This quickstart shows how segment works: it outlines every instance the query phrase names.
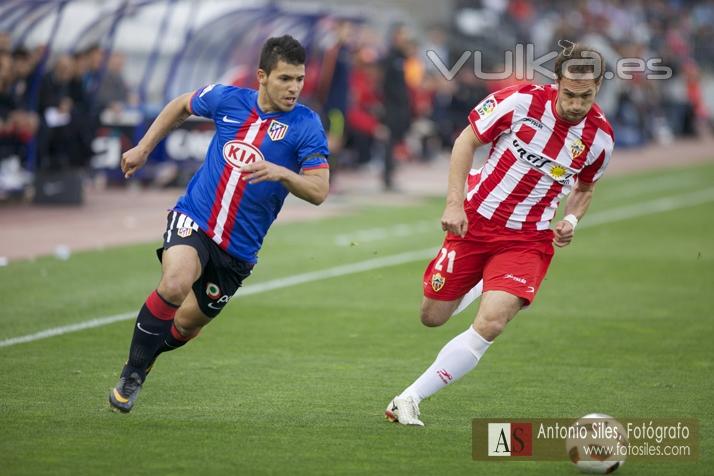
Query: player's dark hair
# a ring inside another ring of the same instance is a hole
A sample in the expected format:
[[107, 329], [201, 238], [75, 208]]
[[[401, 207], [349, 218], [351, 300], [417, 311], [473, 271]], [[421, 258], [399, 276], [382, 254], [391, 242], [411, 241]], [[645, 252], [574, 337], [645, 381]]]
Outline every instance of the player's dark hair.
[[260, 55], [259, 66], [268, 76], [280, 60], [293, 65], [301, 65], [305, 64], [306, 53], [304, 47], [296, 39], [289, 35], [284, 35], [280, 37], [270, 37], [264, 44]]
[[560, 80], [564, 78], [578, 80], [586, 80], [591, 79], [598, 83], [601, 81], [605, 72], [605, 65], [602, 54], [593, 48], [582, 44], [566, 42], [570, 45], [564, 45], [562, 50], [556, 59], [554, 69], [557, 79]]

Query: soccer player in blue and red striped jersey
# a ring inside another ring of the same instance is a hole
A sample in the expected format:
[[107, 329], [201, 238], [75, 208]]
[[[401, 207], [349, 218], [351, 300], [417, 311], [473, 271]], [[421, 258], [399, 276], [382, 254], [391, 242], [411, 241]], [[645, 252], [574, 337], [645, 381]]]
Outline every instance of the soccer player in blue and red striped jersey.
[[304, 84], [305, 72], [305, 51], [301, 44], [289, 35], [267, 39], [262, 49], [257, 74], [259, 90], [212, 84], [175, 98], [162, 111], [137, 146], [123, 154], [121, 165], [127, 179], [146, 163], [149, 153], [172, 130], [193, 113], [215, 121], [216, 131], [207, 151], [204, 163], [191, 180], [186, 191], [168, 215], [163, 247], [156, 251], [162, 263], [162, 276], [157, 289], [152, 292], [139, 312], [133, 332], [128, 361], [123, 368], [119, 382], [108, 395], [111, 407], [124, 413], [131, 410], [148, 371], [160, 353], [180, 347], [192, 338], [222, 310], [252, 270], [264, 237], [279, 212], [288, 193], [319, 206], [325, 199], [329, 189], [328, 150], [325, 134], [317, 114], [297, 101]]

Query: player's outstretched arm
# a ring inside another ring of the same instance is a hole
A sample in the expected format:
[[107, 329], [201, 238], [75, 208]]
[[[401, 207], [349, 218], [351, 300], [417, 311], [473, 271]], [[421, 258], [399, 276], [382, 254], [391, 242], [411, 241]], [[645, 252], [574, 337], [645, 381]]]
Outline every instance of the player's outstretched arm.
[[468, 222], [463, 205], [465, 194], [464, 190], [467, 176], [472, 166], [474, 153], [481, 143], [469, 125], [462, 132], [456, 140], [452, 149], [451, 159], [449, 167], [448, 188], [445, 208], [441, 220], [442, 230], [464, 237], [468, 229]]
[[125, 178], [129, 178], [146, 163], [149, 154], [164, 137], [172, 130], [180, 125], [191, 115], [190, 102], [192, 94], [187, 93], [177, 97], [167, 104], [139, 142], [135, 147], [127, 151], [122, 155], [121, 164], [121, 170], [125, 174]]
[[241, 170], [242, 174], [242, 179], [247, 181], [252, 184], [259, 183], [265, 181], [280, 181], [288, 190], [292, 194], [312, 204], [319, 205], [326, 199], [329, 191], [329, 169], [325, 168], [308, 170], [298, 174], [286, 168], [267, 161], [259, 161], [243, 166]]
[[578, 181], [575, 185], [567, 200], [565, 212], [565, 218], [557, 223], [554, 229], [554, 244], [559, 247], [567, 246], [573, 240], [575, 226], [580, 219], [584, 216], [588, 209], [592, 200], [592, 197], [595, 184], [586, 182]]

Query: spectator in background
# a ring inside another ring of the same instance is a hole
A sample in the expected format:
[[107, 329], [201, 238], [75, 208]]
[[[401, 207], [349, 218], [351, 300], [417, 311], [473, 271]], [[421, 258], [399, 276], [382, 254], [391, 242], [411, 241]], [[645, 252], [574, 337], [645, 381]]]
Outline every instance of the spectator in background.
[[466, 68], [462, 68], [454, 80], [456, 85], [453, 89], [450, 108], [451, 113], [449, 122], [451, 127], [451, 135], [450, 139], [455, 139], [455, 133], [463, 123], [464, 119], [469, 115], [474, 106], [474, 102], [479, 102], [490, 93], [486, 83]]
[[8, 33], [0, 31], [0, 54], [9, 54], [12, 50], [12, 41], [11, 37]]
[[121, 53], [113, 53], [108, 61], [107, 68], [103, 77], [97, 93], [96, 101], [100, 110], [107, 108], [117, 113], [121, 112], [126, 106], [132, 104], [136, 99], [132, 97], [129, 89], [123, 76], [123, 72], [125, 63], [125, 55]]
[[44, 170], [55, 171], [86, 166], [91, 156], [91, 136], [87, 133], [88, 117], [88, 100], [79, 78], [76, 76], [75, 63], [70, 55], [62, 55], [56, 61], [53, 68], [43, 79], [39, 96], [39, 112], [42, 118], [42, 124], [39, 141], [39, 167]]
[[[431, 117], [435, 124], [441, 150], [443, 151], [447, 145], [452, 143], [455, 138], [453, 132], [457, 127], [458, 122], [453, 122], [451, 110], [452, 102], [458, 88], [456, 79], [449, 80], [437, 72], [433, 74], [434, 80], [434, 92], [432, 104], [432, 112]], [[466, 117], [462, 115], [461, 118]]]
[[692, 60], [687, 62], [684, 66], [684, 73], [687, 90], [687, 95], [693, 116], [695, 133], [699, 134], [704, 130], [709, 120], [709, 112], [704, 99], [701, 84], [700, 70], [696, 63]]
[[394, 169], [394, 148], [403, 141], [411, 123], [411, 105], [405, 77], [405, 64], [407, 59], [413, 52], [414, 46], [406, 26], [398, 23], [393, 28], [390, 38], [389, 49], [383, 61], [383, 96], [385, 112], [384, 121], [390, 133], [385, 153], [384, 162], [383, 183], [385, 190], [390, 191], [394, 189], [393, 177]]
[[429, 28], [426, 33], [426, 40], [420, 49], [421, 57], [427, 73], [438, 73], [439, 71], [435, 63], [426, 55], [431, 52], [436, 55], [442, 64], [447, 65], [451, 65], [446, 32], [441, 26], [434, 25]]
[[380, 72], [376, 62], [377, 54], [373, 49], [365, 47], [360, 49], [356, 55], [350, 79], [351, 98], [347, 116], [348, 141], [356, 152], [356, 166], [366, 165], [372, 158], [376, 142], [386, 143], [390, 133], [381, 120], [384, 114], [380, 88], [381, 82]]
[[337, 165], [345, 141], [345, 121], [349, 100], [350, 90], [349, 85], [352, 62], [352, 53], [349, 40], [353, 35], [353, 26], [351, 21], [342, 19], [336, 22], [331, 43], [324, 53], [321, 64], [321, 68], [317, 93], [323, 125], [327, 134], [330, 157], [331, 179], [336, 178]]
[[6, 50], [0, 48], [0, 160], [10, 157], [26, 157], [26, 148], [32, 139], [37, 130], [38, 124], [37, 117], [33, 112], [25, 110], [15, 91], [16, 67], [13, 55]]
[[83, 51], [80, 55], [83, 59], [84, 63], [84, 68], [80, 75], [83, 88], [88, 98], [95, 98], [99, 90], [102, 74], [101, 69], [105, 54], [98, 44], [92, 44]]
[[[15, 155], [16, 145], [16, 140], [11, 116], [16, 106], [13, 95], [10, 90], [13, 76], [12, 71], [12, 57], [8, 50], [0, 50], [0, 159]], [[0, 43], [0, 48], [4, 46]]]
[[36, 63], [30, 52], [24, 48], [17, 48], [13, 53], [13, 71], [14, 75], [12, 87], [12, 92], [15, 97], [18, 106], [24, 110], [28, 110], [32, 109], [31, 102], [31, 79], [36, 67]]

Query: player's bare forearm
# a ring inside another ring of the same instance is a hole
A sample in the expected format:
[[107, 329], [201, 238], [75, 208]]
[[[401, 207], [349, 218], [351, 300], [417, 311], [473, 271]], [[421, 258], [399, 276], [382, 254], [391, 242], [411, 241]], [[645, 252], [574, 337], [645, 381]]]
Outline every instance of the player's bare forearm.
[[457, 138], [452, 149], [451, 159], [449, 169], [448, 186], [446, 202], [448, 206], [453, 206], [462, 207], [465, 196], [464, 190], [467, 176], [472, 166], [475, 149], [482, 144], [475, 135], [470, 126], [467, 126]]
[[190, 108], [190, 102], [191, 94], [187, 93], [176, 98], [167, 104], [153, 123], [143, 137], [135, 147], [125, 152], [122, 156], [120, 166], [125, 178], [129, 178], [146, 163], [149, 154], [164, 137], [173, 129], [179, 126], [187, 117], [191, 115]]
[[448, 188], [445, 208], [441, 220], [442, 230], [463, 237], [468, 232], [468, 220], [463, 205], [465, 194], [464, 190], [467, 176], [472, 164], [475, 150], [481, 144], [470, 127], [465, 128], [456, 140], [453, 147], [449, 169]]
[[178, 127], [191, 115], [190, 104], [192, 93], [186, 93], [175, 98], [166, 105], [151, 125], [137, 146], [147, 153], [151, 152], [162, 139], [172, 130]]
[[329, 169], [326, 168], [322, 169], [317, 169], [303, 172], [302, 174], [298, 174], [286, 169], [288, 173], [281, 181], [291, 193], [299, 198], [315, 205], [319, 205], [324, 202], [327, 197], [329, 190]]
[[575, 185], [567, 200], [565, 211], [565, 218], [558, 222], [554, 229], [554, 244], [559, 247], [567, 246], [572, 241], [574, 234], [576, 221], [572, 221], [568, 216], [571, 215], [575, 216], [576, 220], [580, 220], [585, 214], [591, 202], [594, 188], [594, 184], [578, 181]]
[[245, 165], [241, 169], [242, 175], [242, 179], [254, 184], [266, 181], [280, 181], [288, 190], [291, 193], [299, 198], [319, 206], [327, 197], [329, 190], [329, 168], [317, 169], [305, 171], [300, 175], [286, 168], [267, 161], [260, 161]]
[[570, 214], [575, 215], [578, 220], [582, 219], [589, 207], [592, 200], [594, 185], [593, 183], [582, 182], [578, 181], [575, 185], [567, 200], [565, 211], [566, 216]]

